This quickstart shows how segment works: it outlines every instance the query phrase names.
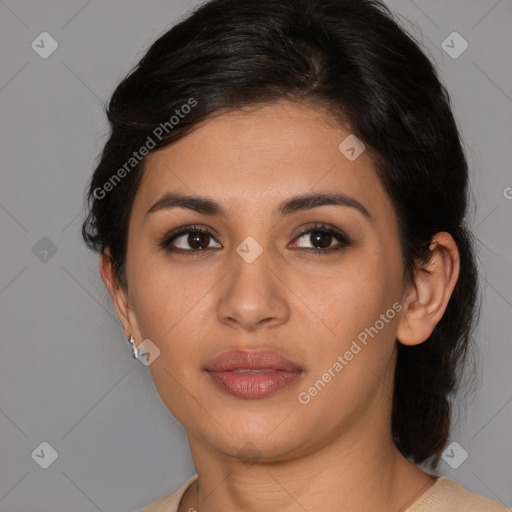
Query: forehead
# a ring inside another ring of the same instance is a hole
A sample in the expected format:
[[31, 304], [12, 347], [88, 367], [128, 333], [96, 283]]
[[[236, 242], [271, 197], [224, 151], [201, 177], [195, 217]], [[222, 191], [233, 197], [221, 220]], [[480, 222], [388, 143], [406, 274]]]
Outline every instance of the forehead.
[[338, 148], [344, 140], [353, 141], [350, 129], [337, 125], [324, 109], [304, 104], [278, 102], [274, 104], [218, 115], [200, 124], [193, 132], [171, 145], [148, 155], [143, 178], [134, 205], [138, 215], [142, 215], [167, 191], [179, 191], [188, 195], [210, 196], [223, 205], [226, 211], [236, 214], [273, 206], [289, 197], [307, 192], [339, 192], [357, 198], [374, 215], [392, 207], [378, 177], [369, 150], [364, 150], [355, 160], [351, 160]]

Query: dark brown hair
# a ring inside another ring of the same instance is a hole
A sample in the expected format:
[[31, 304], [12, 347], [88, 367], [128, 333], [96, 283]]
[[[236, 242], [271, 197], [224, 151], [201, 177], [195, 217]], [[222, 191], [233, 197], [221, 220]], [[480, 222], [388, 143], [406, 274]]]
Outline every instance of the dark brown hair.
[[445, 313], [426, 342], [410, 348], [399, 343], [392, 411], [392, 428], [395, 445], [411, 460], [436, 466], [449, 435], [451, 420], [450, 397], [457, 388], [476, 322], [478, 288], [473, 236], [466, 226], [468, 202], [468, 169], [456, 123], [452, 114], [449, 97], [429, 59], [380, 1], [372, 0], [213, 0], [203, 5], [155, 41], [138, 64], [117, 87], [106, 109], [111, 131], [87, 191], [88, 215], [81, 229], [87, 246], [101, 253], [108, 246], [119, 285], [127, 287], [125, 268], [128, 227], [132, 205], [144, 168], [143, 146], [151, 152], [185, 137], [203, 120], [220, 113], [280, 100], [316, 102], [326, 107], [332, 118], [342, 122], [371, 149], [379, 177], [391, 199], [398, 216], [405, 281], [412, 282], [415, 267], [428, 261], [430, 240], [436, 232], [447, 231], [453, 236], [460, 253], [461, 272]]

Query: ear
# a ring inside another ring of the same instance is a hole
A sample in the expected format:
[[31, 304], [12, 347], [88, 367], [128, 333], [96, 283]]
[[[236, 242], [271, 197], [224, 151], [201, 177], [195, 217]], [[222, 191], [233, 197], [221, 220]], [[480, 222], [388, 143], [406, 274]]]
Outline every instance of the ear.
[[134, 312], [131, 306], [131, 302], [128, 291], [124, 289], [118, 281], [115, 274], [111, 256], [110, 250], [107, 246], [100, 257], [100, 273], [103, 281], [109, 292], [118, 317], [123, 327], [125, 337], [127, 340], [130, 336], [134, 336], [138, 343], [141, 340], [140, 333]]
[[403, 311], [397, 330], [397, 340], [402, 344], [411, 346], [419, 344], [427, 340], [437, 324], [441, 319], [445, 311], [459, 275], [460, 267], [459, 253], [455, 242], [452, 236], [445, 232], [439, 232], [433, 238], [430, 246], [431, 258], [425, 267], [417, 269], [414, 284], [409, 288], [403, 301]]

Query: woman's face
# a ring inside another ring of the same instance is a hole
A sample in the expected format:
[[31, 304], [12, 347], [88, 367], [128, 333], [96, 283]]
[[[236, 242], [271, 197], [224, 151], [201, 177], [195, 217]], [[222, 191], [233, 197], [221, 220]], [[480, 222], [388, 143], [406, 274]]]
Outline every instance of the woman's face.
[[[276, 460], [312, 452], [343, 434], [360, 440], [388, 425], [397, 329], [404, 292], [397, 220], [390, 200], [379, 180], [367, 150], [354, 159], [362, 148], [351, 138], [338, 148], [351, 133], [325, 121], [328, 113], [315, 107], [282, 102], [213, 118], [173, 145], [148, 156], [146, 170], [135, 199], [129, 225], [127, 274], [131, 332], [138, 342], [148, 338], [161, 352], [149, 367], [158, 392], [169, 410], [186, 429], [190, 439], [206, 448], [232, 456], [253, 450], [261, 460]], [[211, 363], [216, 356], [233, 350], [252, 351], [265, 348], [287, 358], [298, 371], [241, 372], [232, 370], [212, 378]], [[222, 216], [209, 207], [197, 212], [193, 204], [148, 210], [167, 193], [207, 199], [223, 212]], [[345, 204], [304, 201], [300, 198], [321, 194], [346, 196]], [[169, 233], [186, 226], [212, 234], [181, 234], [170, 241]], [[231, 386], [231, 393], [215, 382]], [[159, 244], [167, 237], [168, 247]]]

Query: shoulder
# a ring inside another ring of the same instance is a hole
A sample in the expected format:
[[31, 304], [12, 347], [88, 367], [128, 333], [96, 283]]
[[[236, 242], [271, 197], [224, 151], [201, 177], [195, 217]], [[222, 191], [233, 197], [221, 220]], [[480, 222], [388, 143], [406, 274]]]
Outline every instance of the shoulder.
[[197, 479], [197, 473], [182, 485], [171, 493], [150, 504], [144, 508], [134, 512], [177, 512], [180, 501], [188, 487]]
[[[446, 477], [438, 477], [436, 483], [421, 496], [414, 504], [407, 508], [405, 512], [512, 512], [512, 510], [500, 504], [485, 497], [471, 493], [454, 481]], [[177, 512], [180, 501], [188, 487], [197, 479], [197, 474], [171, 493], [163, 497], [144, 508], [133, 512]]]
[[435, 484], [429, 489], [412, 505], [404, 512], [442, 512], [446, 511], [455, 512], [511, 512], [511, 509], [485, 497], [472, 493], [468, 491], [453, 480], [449, 478], [440, 476], [437, 480]]

